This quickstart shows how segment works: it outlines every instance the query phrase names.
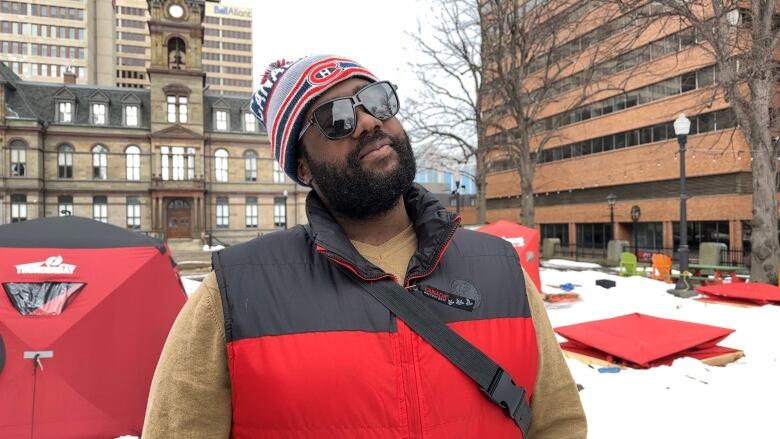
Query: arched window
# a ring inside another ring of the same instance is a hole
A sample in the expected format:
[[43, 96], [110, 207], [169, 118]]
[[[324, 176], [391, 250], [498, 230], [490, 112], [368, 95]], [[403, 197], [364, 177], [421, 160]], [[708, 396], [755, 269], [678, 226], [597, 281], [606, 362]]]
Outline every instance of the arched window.
[[176, 37], [172, 37], [168, 42], [168, 52], [169, 68], [181, 70], [186, 68], [185, 57], [186, 50], [184, 41], [180, 38]]
[[228, 159], [229, 155], [227, 151], [223, 149], [220, 149], [215, 152], [215, 177], [217, 182], [228, 182]]
[[127, 180], [135, 181], [140, 180], [140, 150], [136, 145], [132, 145], [127, 147], [125, 151], [126, 159], [126, 176]]
[[108, 152], [105, 146], [101, 145], [96, 145], [91, 149], [92, 155], [92, 173], [93, 179], [98, 179], [103, 180], [107, 179], [107, 154]]
[[245, 181], [257, 181], [257, 155], [255, 151], [250, 150], [245, 152], [244, 156], [245, 162]]
[[73, 152], [74, 150], [72, 146], [65, 144], [58, 146], [58, 178], [62, 178], [73, 179]]
[[10, 143], [11, 159], [11, 176], [19, 177], [23, 177], [27, 175], [26, 170], [26, 158], [27, 144], [21, 140], [15, 140]]

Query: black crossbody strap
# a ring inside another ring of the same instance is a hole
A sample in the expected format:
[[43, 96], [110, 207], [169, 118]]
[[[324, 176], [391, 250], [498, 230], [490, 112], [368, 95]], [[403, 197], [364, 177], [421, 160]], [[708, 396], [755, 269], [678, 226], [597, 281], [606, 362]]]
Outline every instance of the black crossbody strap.
[[377, 300], [475, 382], [489, 400], [501, 407], [506, 415], [512, 419], [526, 437], [530, 426], [531, 418], [530, 407], [525, 397], [525, 389], [516, 385], [508, 373], [474, 346], [451, 329], [411, 293], [391, 280], [368, 282], [359, 281], [349, 272], [348, 277]]

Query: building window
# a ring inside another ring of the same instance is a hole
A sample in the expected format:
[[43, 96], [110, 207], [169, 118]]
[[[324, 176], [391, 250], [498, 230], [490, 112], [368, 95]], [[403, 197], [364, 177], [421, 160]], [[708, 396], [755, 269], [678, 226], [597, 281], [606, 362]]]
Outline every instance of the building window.
[[60, 145], [58, 149], [58, 178], [62, 178], [73, 179], [73, 147], [69, 145]]
[[274, 227], [278, 229], [287, 229], [286, 212], [286, 197], [274, 197], [274, 207], [273, 211], [274, 221]]
[[72, 123], [73, 119], [73, 102], [69, 101], [59, 101], [57, 104], [57, 119], [59, 123]]
[[663, 247], [662, 222], [644, 222], [636, 224], [637, 228], [636, 232], [637, 244], [638, 248], [651, 249], [662, 249]]
[[283, 170], [281, 168], [278, 162], [279, 161], [273, 160], [273, 182], [276, 183], [284, 183], [285, 179], [285, 174]]
[[610, 223], [585, 223], [581, 224], [576, 224], [576, 244], [578, 248], [587, 249], [606, 249], [609, 241], [612, 240], [612, 228]]
[[140, 180], [140, 149], [136, 146], [132, 145], [127, 147], [125, 151], [126, 159], [126, 176], [127, 180], [135, 181]]
[[27, 147], [26, 143], [20, 140], [15, 140], [10, 143], [11, 159], [11, 176], [18, 177], [23, 177], [27, 175], [26, 170], [26, 155]]
[[26, 195], [11, 195], [11, 222], [13, 223], [27, 220], [27, 199]]
[[258, 228], [258, 204], [257, 197], [246, 197], [245, 215], [246, 227], [249, 228]]
[[229, 156], [227, 151], [223, 149], [215, 151], [215, 177], [217, 182], [228, 182], [228, 162]]
[[130, 127], [139, 127], [139, 105], [126, 105], [123, 107], [124, 119], [124, 125]]
[[245, 164], [245, 181], [250, 181], [252, 182], [257, 181], [257, 154], [253, 151], [249, 150], [244, 154]]
[[136, 230], [140, 229], [141, 224], [140, 215], [140, 209], [141, 209], [139, 197], [135, 196], [127, 196], [126, 206], [127, 228]]
[[188, 123], [188, 98], [185, 96], [168, 95], [167, 98], [167, 121], [170, 123], [174, 123], [178, 122], [183, 123]]
[[58, 216], [68, 216], [73, 215], [74, 210], [73, 205], [73, 197], [68, 195], [62, 195], [58, 197]]
[[243, 113], [244, 125], [244, 131], [249, 132], [257, 132], [257, 124], [255, 116], [251, 113], [247, 112]]
[[107, 178], [107, 149], [101, 145], [97, 145], [92, 148], [92, 175], [93, 179], [106, 180]]
[[540, 234], [542, 240], [550, 238], [556, 238], [560, 240], [560, 245], [563, 247], [567, 247], [569, 243], [568, 224], [541, 224], [540, 229]]
[[93, 103], [90, 108], [91, 108], [91, 118], [92, 124], [99, 125], [105, 125], [107, 122], [106, 113], [107, 105], [104, 103]]
[[216, 130], [223, 131], [228, 131], [228, 112], [225, 110], [215, 110], [215, 124]]
[[181, 38], [173, 37], [168, 42], [168, 52], [169, 68], [179, 70], [186, 68], [185, 56], [186, 52], [186, 47], [184, 42]]
[[161, 147], [161, 176], [163, 180], [191, 180], [195, 178], [195, 148], [173, 147]]
[[108, 215], [107, 196], [93, 196], [93, 219], [104, 223], [108, 223]]
[[[728, 221], [687, 221], [687, 237], [688, 245], [691, 250], [699, 250], [701, 242], [707, 242], [724, 243], [729, 246], [730, 227]], [[675, 249], [679, 248], [680, 242], [680, 226], [679, 222], [673, 222], [673, 244]]]
[[217, 197], [216, 205], [217, 227], [221, 228], [225, 228], [229, 227], [229, 206], [227, 197]]

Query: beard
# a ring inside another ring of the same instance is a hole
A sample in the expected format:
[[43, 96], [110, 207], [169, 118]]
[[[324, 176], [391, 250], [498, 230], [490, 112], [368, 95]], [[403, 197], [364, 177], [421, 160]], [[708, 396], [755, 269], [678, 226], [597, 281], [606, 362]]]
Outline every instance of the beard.
[[[346, 158], [345, 162], [333, 164], [312, 161], [304, 147], [302, 152], [318, 190], [318, 195], [323, 198], [326, 204], [331, 211], [349, 218], [361, 220], [378, 217], [392, 209], [399, 201], [400, 197], [411, 188], [416, 172], [416, 164], [408, 135], [404, 132], [402, 137], [393, 136], [381, 131], [375, 131], [360, 138], [356, 147]], [[382, 139], [390, 139], [390, 145], [396, 152], [399, 158], [397, 166], [392, 170], [384, 172], [376, 172], [362, 167], [359, 157], [360, 152], [364, 145]]]

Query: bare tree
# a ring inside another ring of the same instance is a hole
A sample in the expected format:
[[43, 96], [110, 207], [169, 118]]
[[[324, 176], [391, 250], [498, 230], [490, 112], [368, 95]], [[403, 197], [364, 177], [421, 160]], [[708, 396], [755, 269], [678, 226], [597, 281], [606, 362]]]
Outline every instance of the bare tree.
[[[411, 126], [410, 135], [417, 143], [416, 153], [421, 163], [430, 168], [447, 170], [474, 180], [477, 191], [477, 223], [485, 223], [486, 201], [486, 167], [485, 160], [487, 152], [484, 141], [485, 128], [482, 118], [480, 92], [482, 81], [480, 49], [480, 27], [477, 3], [473, 0], [431, 0], [427, 23], [419, 23], [417, 32], [410, 35], [421, 56], [421, 61], [410, 64], [421, 85], [416, 98], [408, 100], [404, 116]], [[474, 165], [474, 172], [467, 170]]]
[[[753, 184], [751, 234], [751, 279], [761, 282], [776, 282], [780, 256], [780, 245], [778, 241], [778, 206], [777, 199], [778, 183], [777, 174], [778, 142], [772, 138], [780, 133], [780, 119], [774, 109], [777, 105], [778, 64], [776, 55], [780, 38], [780, 22], [777, 2], [768, 0], [658, 0], [653, 2], [664, 7], [655, 10], [656, 15], [676, 18], [694, 30], [701, 47], [708, 52], [717, 66], [715, 80], [717, 88], [734, 111], [737, 123], [744, 135], [751, 155], [752, 179]], [[629, 9], [645, 1], [631, 0], [617, 0], [622, 8]]]

